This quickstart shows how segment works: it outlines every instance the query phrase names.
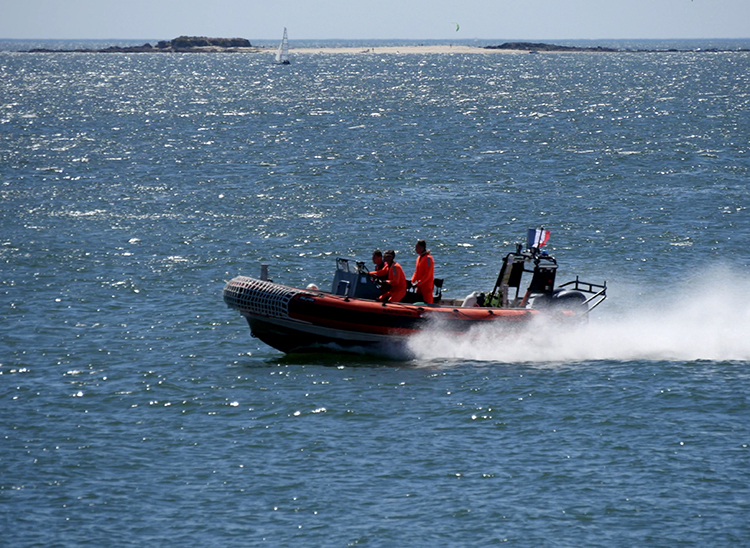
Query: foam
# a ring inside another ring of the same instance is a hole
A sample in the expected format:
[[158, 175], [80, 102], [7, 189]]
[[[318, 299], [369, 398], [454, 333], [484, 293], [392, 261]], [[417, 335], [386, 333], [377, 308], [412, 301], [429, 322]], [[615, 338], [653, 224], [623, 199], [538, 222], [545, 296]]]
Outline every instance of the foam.
[[671, 290], [649, 287], [633, 287], [612, 296], [593, 312], [588, 323], [574, 326], [564, 326], [542, 319], [514, 331], [500, 325], [480, 326], [461, 336], [449, 336], [438, 326], [414, 337], [410, 342], [410, 349], [419, 359], [454, 358], [510, 363], [551, 362], [564, 363], [597, 360], [750, 361], [750, 280], [724, 269], [711, 272], [703, 279], [689, 281]]

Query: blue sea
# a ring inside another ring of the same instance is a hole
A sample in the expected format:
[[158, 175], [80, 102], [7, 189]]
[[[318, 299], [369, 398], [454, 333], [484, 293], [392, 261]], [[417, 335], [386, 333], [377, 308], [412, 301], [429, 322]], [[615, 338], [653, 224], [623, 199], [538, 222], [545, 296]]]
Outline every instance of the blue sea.
[[[710, 52], [578, 54], [292, 54], [291, 66], [275, 66], [269, 54], [18, 54], [18, 43], [0, 53], [0, 545], [12, 547], [147, 546], [375, 546], [750, 547], [750, 52]], [[337, 256], [367, 260], [374, 248], [394, 248], [408, 276], [414, 270], [414, 241], [426, 238], [448, 298], [492, 289], [503, 256], [534, 227], [550, 229], [548, 248], [561, 265], [558, 280], [606, 281], [609, 297], [582, 326], [564, 331], [551, 324], [513, 335], [484, 329], [459, 338], [429, 332], [412, 341], [415, 360], [389, 361], [367, 356], [285, 356], [251, 337], [247, 323], [221, 301], [224, 282], [237, 275], [257, 276], [266, 263], [275, 282], [329, 287]]]

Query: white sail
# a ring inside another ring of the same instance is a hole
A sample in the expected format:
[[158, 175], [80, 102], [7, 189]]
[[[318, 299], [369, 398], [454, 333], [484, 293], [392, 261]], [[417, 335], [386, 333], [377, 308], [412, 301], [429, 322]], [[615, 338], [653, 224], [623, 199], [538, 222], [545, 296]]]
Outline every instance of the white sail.
[[288, 41], [287, 30], [285, 26], [282, 40], [276, 53], [276, 63], [281, 64], [289, 64]]

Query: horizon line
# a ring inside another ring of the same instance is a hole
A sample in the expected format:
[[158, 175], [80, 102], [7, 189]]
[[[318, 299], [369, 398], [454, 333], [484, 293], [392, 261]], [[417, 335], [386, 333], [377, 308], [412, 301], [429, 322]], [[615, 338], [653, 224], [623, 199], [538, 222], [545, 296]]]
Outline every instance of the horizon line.
[[[451, 43], [455, 42], [501, 40], [507, 42], [568, 41], [598, 41], [623, 40], [750, 40], [750, 37], [679, 37], [657, 38], [631, 37], [609, 38], [482, 38], [478, 37], [470, 38], [370, 38], [303, 38], [290, 39], [290, 42], [315, 40], [328, 41], [391, 41], [395, 40], [412, 41], [438, 41]], [[128, 41], [171, 40], [178, 37], [170, 38], [117, 38], [113, 37], [103, 38], [87, 38], [83, 37], [71, 38], [48, 37], [16, 38], [0, 37], [0, 40], [13, 41], [40, 40], [67, 40]], [[252, 39], [238, 36], [226, 37], [182, 34], [178, 36], [216, 38], [242, 38], [252, 42]], [[278, 41], [279, 37], [255, 38], [255, 40], [270, 41]]]

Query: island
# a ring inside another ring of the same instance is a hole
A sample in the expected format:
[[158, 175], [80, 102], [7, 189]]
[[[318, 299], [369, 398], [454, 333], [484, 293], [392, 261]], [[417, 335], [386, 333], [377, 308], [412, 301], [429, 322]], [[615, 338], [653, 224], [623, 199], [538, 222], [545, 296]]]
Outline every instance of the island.
[[565, 46], [542, 43], [520, 42], [510, 42], [499, 45], [493, 46], [485, 46], [484, 49], [495, 50], [525, 51], [532, 52], [610, 52], [615, 53], [621, 51], [613, 48], [608, 48], [600, 46], [592, 47], [585, 47]]
[[112, 46], [101, 49], [70, 49], [72, 50], [38, 48], [29, 50], [30, 53], [59, 53], [63, 52], [88, 53], [202, 53], [225, 52], [259, 52], [263, 48], [253, 47], [249, 40], [242, 38], [214, 38], [181, 36], [168, 41], [159, 41], [154, 47], [149, 43], [137, 46]]
[[516, 52], [523, 51], [531, 53], [551, 52], [552, 53], [560, 52], [564, 53], [569, 52], [589, 52], [620, 53], [713, 53], [746, 52], [750, 50], [744, 48], [730, 49], [709, 48], [701, 49], [620, 49], [598, 46], [588, 47], [566, 46], [542, 43], [522, 42], [509, 42], [500, 45], [492, 46], [485, 46], [483, 49], [499, 51], [511, 51]]

